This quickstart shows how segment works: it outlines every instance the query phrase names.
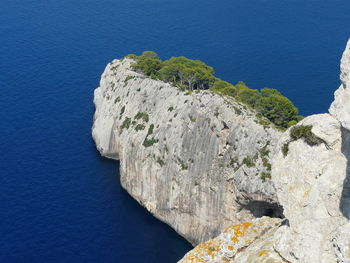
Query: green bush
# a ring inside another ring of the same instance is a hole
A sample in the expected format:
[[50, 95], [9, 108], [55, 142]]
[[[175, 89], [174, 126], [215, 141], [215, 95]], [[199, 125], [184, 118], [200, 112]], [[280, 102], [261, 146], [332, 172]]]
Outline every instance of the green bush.
[[290, 136], [293, 141], [300, 139], [304, 139], [304, 140], [308, 145], [312, 146], [317, 145], [323, 142], [322, 139], [321, 139], [312, 133], [312, 125], [306, 125], [308, 126], [301, 125], [297, 125], [299, 126], [294, 126], [290, 131]]
[[190, 115], [189, 114], [189, 118], [191, 122], [195, 122], [196, 120], [196, 118]]
[[284, 144], [283, 144], [282, 148], [282, 152], [284, 156], [285, 157], [286, 157], [289, 151], [289, 142]]
[[143, 124], [138, 124], [135, 126], [135, 130], [137, 131], [144, 130], [145, 129], [145, 125]]
[[149, 115], [145, 112], [139, 112], [135, 115], [134, 119], [140, 120], [141, 118], [144, 122], [148, 122], [149, 120]]
[[266, 172], [262, 172], [261, 176], [260, 177], [264, 183], [266, 180], [267, 179], [271, 179], [271, 173]]
[[127, 117], [126, 117], [121, 126], [122, 131], [124, 129], [128, 129], [129, 128], [131, 123], [131, 119]]
[[144, 143], [143, 141], [143, 146], [145, 147], [149, 147], [158, 142], [159, 140], [154, 138], [150, 139], [145, 138]]
[[244, 82], [238, 82], [235, 86], [214, 76], [214, 69], [203, 62], [198, 60], [192, 60], [182, 56], [178, 57], [173, 57], [164, 61], [160, 60], [157, 54], [152, 51], [144, 51], [141, 56], [129, 55], [128, 57], [132, 58], [136, 61], [132, 66], [133, 69], [146, 75], [154, 79], [160, 79], [166, 82], [169, 82], [183, 90], [190, 90], [209, 89], [227, 96], [233, 97], [237, 100], [248, 105], [259, 112], [265, 119], [260, 118], [265, 128], [269, 127], [267, 120], [273, 123], [279, 128], [284, 129], [296, 124], [301, 118], [298, 114], [298, 110], [289, 99], [285, 97], [278, 91], [274, 89], [269, 89], [265, 88], [260, 91], [255, 89], [251, 89], [246, 86]]
[[244, 163], [247, 167], [251, 167], [255, 166], [255, 164], [253, 160], [249, 157], [245, 157], [243, 160], [243, 165]]
[[164, 166], [165, 164], [165, 162], [159, 157], [157, 158], [157, 162], [160, 166]]

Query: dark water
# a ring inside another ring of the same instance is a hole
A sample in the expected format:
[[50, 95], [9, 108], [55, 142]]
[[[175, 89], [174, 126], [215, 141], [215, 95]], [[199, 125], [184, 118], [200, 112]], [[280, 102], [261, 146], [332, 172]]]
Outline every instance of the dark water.
[[215, 67], [218, 76], [232, 82], [243, 80], [252, 88], [277, 88], [294, 101], [304, 115], [326, 111], [333, 97], [333, 92], [339, 84], [338, 75], [339, 60], [350, 32], [349, 16], [350, 0], [171, 0], [20, 0], [0, 0], [0, 118], [1, 122], [0, 189], [0, 262], [12, 263], [83, 262], [128, 262], [132, 263], [155, 262], [175, 262], [191, 247], [168, 227], [153, 218], [121, 189], [118, 179], [118, 163], [102, 159], [95, 149], [90, 133], [94, 108], [92, 103], [93, 91], [98, 85], [99, 77], [106, 63], [115, 58], [149, 49], [155, 50], [164, 58], [174, 55], [182, 55], [203, 60]]

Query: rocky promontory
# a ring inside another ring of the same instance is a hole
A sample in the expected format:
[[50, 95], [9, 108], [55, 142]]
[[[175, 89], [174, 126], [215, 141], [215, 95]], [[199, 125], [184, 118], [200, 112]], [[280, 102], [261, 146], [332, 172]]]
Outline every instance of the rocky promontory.
[[194, 245], [212, 238], [221, 232], [227, 226], [266, 215], [282, 217], [282, 210], [278, 203], [275, 188], [270, 178], [271, 158], [281, 133], [275, 128], [260, 124], [261, 119], [256, 116], [256, 112], [245, 105], [207, 90], [195, 91], [182, 91], [168, 83], [158, 80], [154, 80], [132, 70], [131, 65], [134, 61], [128, 57], [108, 64], [101, 78], [100, 87], [95, 90], [94, 101], [96, 108], [92, 133], [98, 149], [102, 155], [120, 161], [120, 177], [122, 186], [141, 204], [147, 208], [152, 214], [172, 227]]
[[169, 83], [153, 79], [135, 71], [132, 65], [135, 61], [131, 58], [116, 60], [107, 65], [95, 94], [94, 101], [96, 109], [92, 134], [98, 149], [103, 156], [120, 161], [120, 179], [123, 187], [155, 216], [168, 224], [194, 245], [198, 245], [184, 256], [180, 263], [209, 262], [260, 262], [327, 263], [350, 262], [350, 183], [349, 179], [350, 137], [350, 40], [341, 60], [341, 85], [335, 93], [335, 99], [327, 113], [310, 116], [282, 132], [266, 120], [262, 120], [257, 111], [233, 98], [208, 90], [182, 90]]

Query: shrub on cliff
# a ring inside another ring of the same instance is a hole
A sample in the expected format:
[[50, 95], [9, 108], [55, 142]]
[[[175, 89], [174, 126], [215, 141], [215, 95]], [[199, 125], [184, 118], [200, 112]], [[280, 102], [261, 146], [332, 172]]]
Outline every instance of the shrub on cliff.
[[137, 62], [132, 65], [132, 68], [136, 71], [142, 72], [148, 76], [156, 76], [158, 75], [158, 71], [161, 69], [161, 65], [162, 63], [158, 56], [155, 52], [151, 51], [144, 51], [141, 56], [133, 56], [133, 57]]
[[298, 114], [298, 110], [289, 99], [285, 97], [278, 91], [274, 89], [262, 89], [261, 91], [247, 87], [244, 82], [238, 82], [235, 86], [214, 76], [214, 69], [203, 62], [198, 60], [192, 60], [182, 56], [178, 57], [173, 57], [168, 60], [162, 61], [154, 51], [144, 51], [141, 56], [131, 55], [127, 57], [134, 59], [135, 63], [131, 66], [135, 70], [141, 72], [152, 78], [158, 78], [166, 82], [170, 82], [184, 90], [205, 89], [211, 89], [212, 91], [221, 93], [225, 95], [230, 96], [243, 103], [248, 105], [259, 112], [262, 116], [266, 118], [277, 126], [284, 129], [296, 124], [301, 118]]

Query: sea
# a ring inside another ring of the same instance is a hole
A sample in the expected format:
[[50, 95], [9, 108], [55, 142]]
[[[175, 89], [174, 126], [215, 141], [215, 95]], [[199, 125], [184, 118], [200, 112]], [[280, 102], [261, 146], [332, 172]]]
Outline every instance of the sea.
[[350, 0], [116, 0], [0, 0], [0, 217], [0, 263], [176, 263], [192, 246], [168, 226], [153, 217], [121, 188], [119, 181], [119, 162], [100, 157], [90, 136], [94, 110], [93, 94], [106, 64], [114, 58], [121, 58], [130, 53], [140, 54], [143, 50], [154, 50], [163, 59], [182, 55], [194, 59], [200, 59], [215, 68], [216, 76], [233, 83], [243, 81], [251, 88], [276, 88], [295, 103], [303, 116], [327, 111], [339, 83], [339, 65], [342, 52], [350, 35]]

